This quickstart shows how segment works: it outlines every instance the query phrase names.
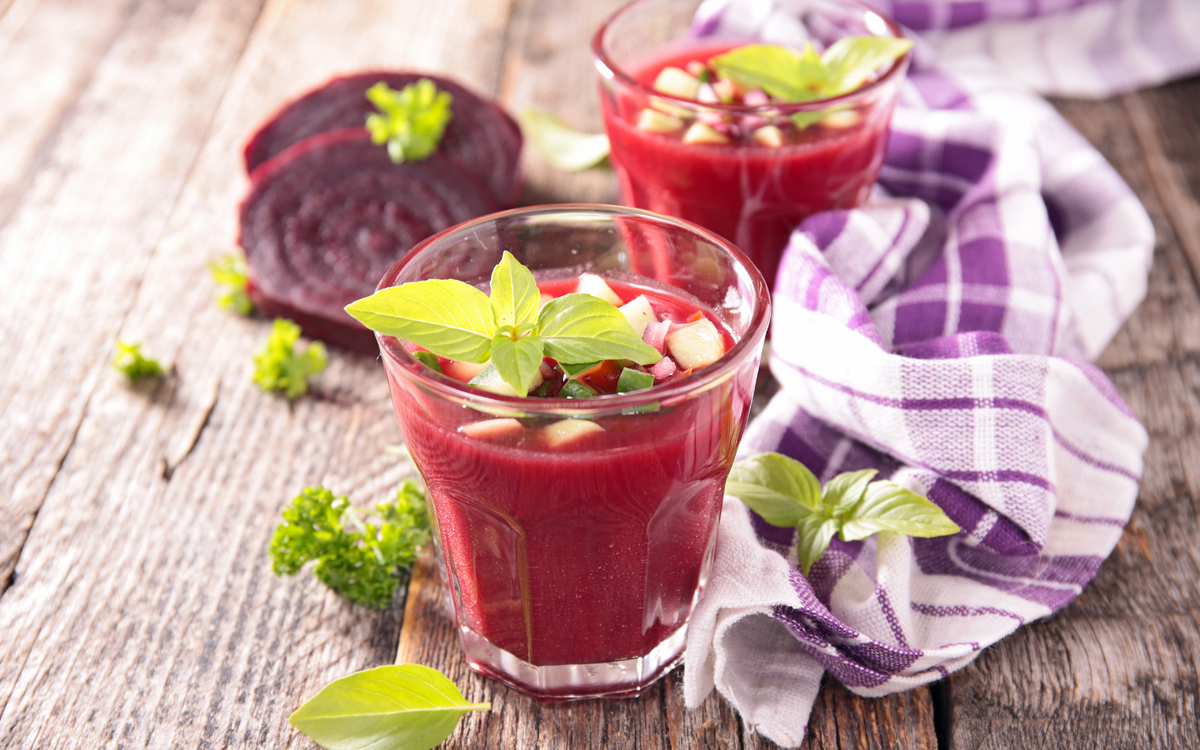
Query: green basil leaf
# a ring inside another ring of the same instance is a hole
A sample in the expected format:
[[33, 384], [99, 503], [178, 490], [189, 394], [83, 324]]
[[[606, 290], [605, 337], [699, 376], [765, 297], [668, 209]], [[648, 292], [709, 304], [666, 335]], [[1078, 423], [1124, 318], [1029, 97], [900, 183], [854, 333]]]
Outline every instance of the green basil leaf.
[[426, 280], [383, 289], [346, 307], [347, 312], [370, 329], [414, 343], [445, 358], [474, 363], [487, 361], [497, 326], [491, 303], [483, 292], [461, 281], [453, 280]]
[[771, 96], [785, 102], [800, 102], [826, 98], [821, 91], [828, 76], [828, 71], [809, 43], [802, 53], [788, 48], [775, 45], [752, 44], [737, 48], [714, 58], [713, 62], [719, 75], [733, 80], [745, 89], [761, 89]]
[[837, 532], [842, 522], [838, 519], [833, 519], [816, 514], [811, 514], [801, 519], [798, 525], [797, 551], [803, 573], [807, 576], [811, 567], [826, 551], [833, 537]]
[[655, 349], [644, 342], [628, 322], [623, 313], [609, 302], [589, 294], [573, 293], [549, 301], [540, 311], [537, 330], [545, 346], [545, 355], [561, 362], [577, 363], [608, 359], [627, 359], [642, 365], [652, 364], [660, 360], [662, 355]]
[[493, 364], [503, 380], [515, 389], [518, 395], [524, 396], [528, 394], [534, 379], [543, 360], [543, 345], [541, 339], [535, 336], [525, 336], [515, 340], [503, 334], [497, 334], [492, 343], [491, 358]]
[[467, 712], [491, 710], [490, 703], [473, 704], [466, 701], [456, 686], [437, 671], [420, 665], [406, 664], [386, 666], [353, 674], [330, 683], [288, 718], [292, 725], [327, 750], [431, 750], [450, 736], [462, 715]]
[[840, 473], [824, 485], [821, 495], [821, 504], [827, 513], [837, 516], [843, 516], [853, 508], [863, 496], [867, 486], [878, 472], [872, 468], [858, 471]]
[[610, 151], [607, 135], [582, 133], [571, 128], [555, 114], [530, 108], [523, 111], [520, 116], [521, 128], [534, 147], [550, 165], [559, 170], [571, 172], [600, 166], [606, 162]]
[[893, 482], [882, 480], [869, 484], [859, 503], [852, 508], [841, 529], [842, 539], [846, 541], [861, 540], [880, 530], [917, 537], [936, 537], [957, 533], [960, 529], [939, 507], [925, 498]]
[[734, 463], [725, 488], [726, 493], [736, 496], [772, 525], [784, 527], [797, 525], [803, 519], [819, 511], [820, 485], [815, 475], [800, 462], [777, 453], [762, 453]]
[[491, 304], [494, 311], [497, 327], [512, 326], [519, 334], [522, 329], [527, 329], [537, 324], [540, 301], [540, 293], [533, 275], [527, 268], [518, 262], [510, 252], [505, 251], [501, 261], [493, 270], [491, 278]]
[[421, 161], [432, 155], [436, 150], [452, 115], [451, 107], [452, 97], [448, 92], [440, 92], [430, 79], [421, 79], [397, 92], [382, 82], [375, 84], [366, 93], [366, 98], [381, 111], [367, 117], [365, 125], [374, 143], [381, 144], [386, 142], [389, 156], [394, 163]]
[[825, 97], [839, 96], [858, 89], [881, 67], [891, 64], [911, 49], [912, 44], [910, 40], [892, 37], [854, 36], [840, 39], [828, 48], [822, 56], [822, 60], [828, 66], [829, 76], [825, 86]]

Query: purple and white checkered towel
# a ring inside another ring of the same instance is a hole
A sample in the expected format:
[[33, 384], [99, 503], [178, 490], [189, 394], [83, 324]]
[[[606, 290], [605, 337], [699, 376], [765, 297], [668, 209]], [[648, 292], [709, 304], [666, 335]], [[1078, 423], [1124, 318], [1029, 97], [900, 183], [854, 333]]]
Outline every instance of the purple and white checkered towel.
[[[776, 280], [771, 366], [782, 390], [748, 429], [741, 454], [775, 450], [801, 460], [824, 481], [840, 472], [870, 467], [934, 501], [964, 530], [955, 536], [924, 540], [883, 534], [855, 544], [835, 541], [806, 577], [798, 573], [794, 531], [768, 526], [734, 498], [726, 498], [713, 574], [690, 624], [684, 685], [688, 706], [697, 706], [715, 686], [755, 729], [785, 747], [800, 744], [825, 670], [857, 694], [877, 696], [925, 684], [967, 664], [984, 648], [1031, 620], [1048, 616], [1077, 596], [1119, 539], [1136, 498], [1147, 434], [1104, 375], [1086, 361], [1097, 355], [1144, 296], [1154, 240], [1152, 225], [1137, 199], [1106, 161], [1047, 104], [984, 57], [971, 56], [940, 67], [927, 49], [918, 58], [898, 107], [877, 194], [867, 208], [814, 215], [793, 234]], [[705, 5], [706, 28], [750, 12], [726, 0]], [[768, 29], [776, 4], [745, 0]], [[1013, 8], [1024, 3], [936, 3], [937, 7]], [[936, 4], [894, 1], [898, 15]], [[786, 22], [763, 37], [786, 43]], [[1096, 1], [1086, 8], [1130, 3]]]

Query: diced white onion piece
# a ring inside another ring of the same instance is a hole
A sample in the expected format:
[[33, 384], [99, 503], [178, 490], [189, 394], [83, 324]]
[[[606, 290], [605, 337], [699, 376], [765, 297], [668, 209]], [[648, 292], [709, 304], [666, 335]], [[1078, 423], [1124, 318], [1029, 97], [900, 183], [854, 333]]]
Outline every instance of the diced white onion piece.
[[710, 144], [721, 145], [729, 143], [729, 139], [724, 135], [716, 130], [712, 127], [701, 122], [696, 122], [691, 125], [683, 137], [683, 142], [689, 144]]
[[760, 145], [772, 148], [778, 148], [782, 146], [783, 142], [782, 133], [778, 127], [771, 125], [756, 129], [752, 134], [753, 140]]
[[661, 383], [673, 376], [678, 370], [676, 363], [669, 357], [663, 357], [661, 360], [648, 368], [648, 372], [654, 376], [654, 382], [656, 385]]
[[543, 428], [543, 435], [545, 443], [551, 448], [562, 447], [590, 434], [604, 431], [603, 427], [593, 422], [585, 420], [568, 419], [553, 423]]
[[645, 295], [641, 295], [619, 308], [639, 337], [643, 335], [648, 324], [658, 321], [649, 300]]
[[683, 129], [683, 123], [679, 118], [648, 108], [641, 111], [638, 118], [637, 127], [642, 130], [649, 132], [663, 134], [674, 134]]
[[654, 82], [653, 86], [656, 91], [671, 96], [683, 99], [695, 99], [697, 92], [701, 85], [701, 81], [686, 71], [677, 67], [665, 67], [660, 72]]
[[495, 419], [488, 419], [461, 426], [458, 431], [472, 438], [485, 440], [494, 439], [521, 431], [524, 427], [519, 420], [512, 418], [497, 418]]
[[643, 333], [643, 341], [657, 350], [660, 354], [664, 353], [665, 342], [665, 338], [672, 324], [668, 321], [657, 322], [649, 323]]
[[700, 86], [696, 97], [697, 101], [707, 104], [715, 104], [721, 101], [711, 84], [705, 83]]
[[601, 277], [594, 274], [584, 273], [580, 275], [576, 292], [590, 294], [605, 300], [614, 305], [619, 306], [623, 304], [622, 300], [609, 286]]
[[859, 112], [855, 110], [848, 109], [832, 112], [825, 116], [819, 121], [822, 127], [834, 129], [849, 129], [857, 126], [862, 122], [862, 117]]
[[731, 79], [721, 79], [712, 84], [713, 89], [721, 102], [728, 103], [733, 101], [738, 91], [736, 84]]
[[762, 106], [770, 103], [770, 98], [764, 91], [760, 90], [747, 91], [743, 98], [743, 103], [748, 106]]
[[673, 358], [682, 369], [692, 369], [705, 366], [719, 359], [725, 352], [724, 342], [720, 333], [706, 317], [693, 322], [674, 327], [667, 334], [665, 340], [666, 353]]
[[466, 383], [470, 381], [478, 375], [481, 371], [487, 367], [488, 362], [478, 364], [452, 360], [448, 360], [443, 366], [443, 374], [458, 381]]

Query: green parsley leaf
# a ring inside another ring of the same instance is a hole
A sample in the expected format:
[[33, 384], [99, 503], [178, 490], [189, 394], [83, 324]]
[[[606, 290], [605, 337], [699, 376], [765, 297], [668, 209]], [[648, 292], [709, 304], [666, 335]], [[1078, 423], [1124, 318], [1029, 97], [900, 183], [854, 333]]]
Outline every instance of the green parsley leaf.
[[543, 360], [543, 342], [538, 336], [526, 336], [514, 339], [503, 333], [498, 333], [493, 341], [491, 353], [491, 360], [501, 378], [519, 394], [527, 394]]
[[519, 117], [522, 129], [534, 147], [551, 166], [562, 171], [575, 172], [606, 164], [611, 148], [606, 134], [589, 134], [574, 130], [559, 117], [551, 113], [530, 108], [524, 110]]
[[490, 302], [495, 315], [495, 320], [498, 327], [511, 326], [519, 333], [532, 328], [537, 322], [540, 303], [540, 293], [534, 276], [527, 268], [518, 262], [510, 252], [505, 251], [500, 262], [493, 270], [491, 277], [491, 291]]
[[221, 309], [230, 310], [244, 316], [253, 313], [254, 307], [247, 293], [248, 281], [248, 268], [244, 257], [239, 254], [229, 253], [209, 262], [208, 266], [211, 276], [218, 286], [216, 297], [217, 304]]
[[861, 540], [880, 530], [917, 537], [935, 537], [957, 533], [960, 529], [937, 505], [893, 482], [885, 480], [871, 481], [877, 472], [871, 469], [842, 473], [830, 480], [822, 492], [814, 474], [798, 461], [776, 453], [763, 453], [735, 463], [725, 487], [726, 493], [738, 497], [771, 525], [797, 528], [797, 553], [805, 576], [827, 549], [834, 535], [839, 533], [843, 541]]
[[467, 701], [455, 685], [436, 670], [415, 664], [385, 666], [356, 673], [330, 683], [289, 717], [290, 724], [323, 747], [332, 750], [431, 750], [450, 736], [462, 715], [468, 712], [491, 710], [491, 703], [473, 704]]
[[452, 96], [447, 92], [440, 92], [430, 79], [421, 79], [397, 92], [382, 82], [375, 84], [366, 92], [366, 96], [381, 112], [367, 116], [366, 126], [374, 143], [381, 144], [386, 142], [389, 156], [394, 163], [422, 161], [430, 157], [436, 149], [452, 116], [451, 108]]
[[609, 359], [614, 360], [627, 359], [643, 365], [653, 364], [661, 359], [661, 354], [642, 340], [619, 309], [608, 302], [590, 294], [574, 293], [550, 300], [541, 310], [538, 323], [538, 331], [545, 346], [546, 355], [560, 362], [578, 363]]
[[131, 380], [137, 380], [149, 377], [159, 377], [164, 374], [164, 370], [156, 360], [145, 357], [141, 352], [141, 345], [137, 343], [128, 343], [118, 339], [116, 343], [116, 352], [112, 362], [113, 367], [122, 372]]
[[488, 296], [475, 287], [458, 280], [425, 280], [387, 288], [347, 306], [346, 311], [370, 329], [414, 343], [440, 356], [465, 362], [480, 363], [487, 361], [493, 338], [497, 331], [494, 310]]
[[[345, 497], [335, 497], [323, 487], [308, 487], [282, 511], [283, 522], [275, 529], [269, 548], [273, 571], [278, 575], [293, 575], [309, 562], [316, 560], [313, 573], [322, 583], [361, 605], [383, 609], [389, 605], [402, 575], [411, 567], [419, 548], [429, 541], [429, 520], [423, 493], [411, 482], [404, 482], [393, 501], [376, 505], [375, 512], [381, 523], [363, 522], [362, 512], [352, 507]], [[347, 523], [356, 524], [362, 531], [348, 531]]]
[[917, 537], [934, 537], [957, 533], [960, 528], [947, 518], [938, 506], [921, 496], [893, 482], [882, 480], [868, 484], [860, 500], [846, 515], [846, 520], [841, 530], [842, 538], [847, 541], [863, 539], [880, 530]]
[[300, 352], [296, 346], [301, 333], [300, 327], [292, 321], [280, 318], [275, 320], [265, 347], [254, 356], [255, 368], [252, 379], [266, 391], [283, 391], [289, 399], [295, 399], [308, 391], [308, 379], [322, 371], [328, 362], [324, 345], [320, 342], [314, 342]]

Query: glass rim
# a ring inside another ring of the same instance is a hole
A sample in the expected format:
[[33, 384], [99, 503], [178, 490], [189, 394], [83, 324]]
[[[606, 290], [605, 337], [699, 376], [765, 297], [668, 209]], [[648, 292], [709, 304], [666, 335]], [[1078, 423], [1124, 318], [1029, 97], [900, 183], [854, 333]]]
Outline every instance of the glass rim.
[[[745, 332], [716, 362], [685, 378], [643, 390], [620, 394], [607, 394], [585, 399], [547, 398], [500, 395], [473, 387], [427, 368], [403, 368], [404, 373], [443, 398], [469, 401], [485, 412], [494, 409], [497, 417], [519, 412], [535, 415], [560, 414], [574, 417], [622, 412], [658, 402], [681, 402], [729, 377], [761, 347], [770, 321], [772, 308], [769, 290], [762, 273], [740, 249], [720, 236], [691, 222], [636, 208], [604, 204], [569, 203], [523, 207], [490, 214], [450, 227], [422, 241], [392, 265], [381, 280], [375, 291], [393, 286], [402, 271], [424, 253], [446, 240], [500, 220], [528, 216], [545, 216], [587, 213], [602, 217], [637, 216], [690, 233], [718, 247], [732, 258], [748, 279], [753, 290], [754, 310]], [[374, 332], [382, 355], [396, 364], [418, 363], [400, 344], [396, 337]]]
[[[633, 0], [617, 10], [601, 25], [592, 38], [592, 50], [594, 63], [603, 76], [606, 72], [623, 83], [647, 95], [666, 100], [674, 105], [695, 109], [732, 114], [757, 114], [765, 112], [788, 114], [825, 109], [831, 106], [862, 98], [901, 75], [908, 65], [913, 55], [912, 48], [896, 60], [884, 74], [875, 80], [848, 93], [833, 97], [796, 103], [771, 103], [760, 105], [751, 105], [724, 103], [704, 103], [663, 93], [638, 80], [613, 61], [604, 47], [604, 35], [618, 19], [635, 8], [658, 0]], [[872, 15], [880, 19], [888, 28], [895, 38], [908, 39], [898, 23], [889, 17], [856, 0], [830, 0], [867, 15]]]

